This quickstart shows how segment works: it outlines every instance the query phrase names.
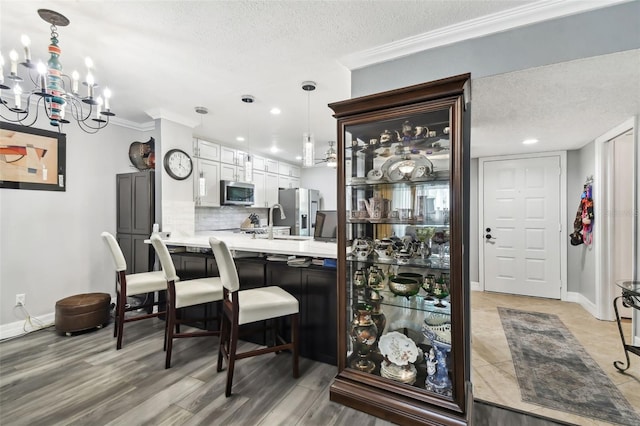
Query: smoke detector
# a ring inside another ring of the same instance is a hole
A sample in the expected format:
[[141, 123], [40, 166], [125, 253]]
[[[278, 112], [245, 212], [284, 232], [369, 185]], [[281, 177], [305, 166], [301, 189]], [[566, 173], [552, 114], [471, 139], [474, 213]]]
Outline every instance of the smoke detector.
[[208, 110], [206, 107], [202, 106], [196, 106], [195, 108], [195, 112], [199, 114], [205, 115], [208, 114]]
[[242, 95], [241, 98], [242, 102], [247, 103], [253, 103], [255, 100], [254, 96], [250, 95]]

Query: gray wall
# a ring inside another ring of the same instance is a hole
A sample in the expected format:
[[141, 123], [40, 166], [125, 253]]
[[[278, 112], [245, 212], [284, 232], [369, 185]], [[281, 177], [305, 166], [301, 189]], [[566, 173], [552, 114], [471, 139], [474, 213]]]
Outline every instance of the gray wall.
[[352, 96], [356, 97], [464, 73], [471, 72], [473, 79], [567, 61], [640, 48], [640, 26], [637, 21], [640, 14], [640, 2], [636, 1], [528, 26], [475, 39], [464, 41], [418, 53], [405, 57], [355, 70], [352, 74]]
[[303, 168], [301, 174], [301, 187], [320, 190], [320, 209], [327, 210], [337, 210], [337, 169], [324, 166], [323, 167]]
[[[595, 143], [591, 142], [579, 150], [572, 150], [567, 152], [567, 215], [566, 226], [572, 233], [574, 219], [580, 202], [584, 184], [587, 176], [593, 176], [595, 172]], [[568, 246], [567, 261], [567, 291], [581, 294], [591, 302], [595, 304], [596, 300], [595, 271], [595, 252], [592, 245], [588, 246], [583, 244], [578, 246]]]
[[[116, 234], [116, 174], [136, 171], [128, 159], [129, 146], [133, 141], [148, 141], [149, 134], [111, 125], [96, 134], [86, 134], [72, 123], [64, 127], [67, 138], [66, 170], [67, 174], [67, 187], [65, 192], [36, 191], [32, 190], [0, 189], [0, 326], [25, 319], [14, 310], [15, 294], [26, 293], [26, 308], [33, 317], [54, 313], [55, 301], [74, 294], [90, 292], [104, 292], [114, 294], [114, 271], [113, 262], [100, 237], [100, 232], [107, 231]], [[55, 130], [45, 120], [41, 120], [36, 127], [47, 130]]]
[[[640, 26], [637, 21], [640, 11], [640, 2], [636, 1], [528, 26], [421, 52], [401, 58], [352, 71], [352, 98], [469, 72], [473, 79], [566, 61], [640, 48]], [[478, 281], [479, 275], [478, 243], [477, 184], [477, 162], [471, 166], [470, 268], [470, 281]], [[589, 300], [594, 300], [593, 279], [582, 284]], [[570, 259], [568, 274], [575, 273], [577, 265], [570, 264], [577, 259]], [[571, 277], [569, 291], [576, 291], [576, 280]], [[569, 215], [574, 215], [576, 206], [569, 209]], [[471, 145], [474, 138], [471, 133]]]

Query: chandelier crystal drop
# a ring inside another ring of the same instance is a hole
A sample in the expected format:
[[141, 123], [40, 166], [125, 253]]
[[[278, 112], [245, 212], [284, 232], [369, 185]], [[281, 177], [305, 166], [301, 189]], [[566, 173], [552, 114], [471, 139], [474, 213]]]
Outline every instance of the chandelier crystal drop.
[[[62, 125], [75, 121], [84, 132], [95, 133], [108, 125], [110, 117], [115, 115], [110, 108], [111, 91], [105, 86], [101, 96], [95, 97], [95, 91], [98, 86], [92, 73], [93, 61], [89, 58], [85, 59], [87, 74], [82, 84], [86, 87], [86, 96], [81, 96], [79, 88], [80, 74], [75, 70], [70, 76], [63, 73], [63, 68], [60, 61], [61, 51], [58, 36], [58, 26], [69, 26], [69, 20], [57, 12], [46, 9], [39, 9], [38, 13], [41, 18], [50, 24], [51, 36], [48, 48], [49, 58], [46, 64], [40, 60], [35, 65], [31, 58], [29, 37], [25, 35], [21, 36], [24, 52], [24, 61], [18, 64], [19, 54], [14, 49], [9, 53], [10, 71], [8, 75], [4, 76], [4, 59], [0, 53], [0, 117], [4, 120], [26, 126], [33, 126], [37, 121], [40, 111], [44, 111], [51, 125], [62, 131]], [[18, 65], [22, 66], [19, 73]], [[28, 90], [27, 84], [32, 85]]]

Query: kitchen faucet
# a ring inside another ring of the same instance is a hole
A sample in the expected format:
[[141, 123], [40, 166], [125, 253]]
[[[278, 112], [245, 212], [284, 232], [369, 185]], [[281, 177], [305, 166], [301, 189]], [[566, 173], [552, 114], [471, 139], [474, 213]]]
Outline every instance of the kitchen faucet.
[[280, 217], [283, 221], [286, 217], [283, 208], [279, 203], [276, 203], [270, 207], [269, 212], [268, 238], [268, 239], [272, 240], [273, 238], [273, 210], [277, 208], [279, 208], [281, 213], [280, 212]]

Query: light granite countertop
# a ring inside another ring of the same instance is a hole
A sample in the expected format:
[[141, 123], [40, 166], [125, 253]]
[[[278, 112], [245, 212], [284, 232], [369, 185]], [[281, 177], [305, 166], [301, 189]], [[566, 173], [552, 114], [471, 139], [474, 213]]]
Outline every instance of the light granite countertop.
[[169, 246], [181, 246], [197, 248], [210, 248], [209, 241], [209, 237], [213, 236], [225, 242], [231, 251], [272, 254], [277, 254], [337, 259], [337, 244], [332, 242], [324, 242], [314, 241], [312, 237], [290, 236], [274, 236], [273, 240], [266, 239], [266, 235], [258, 235], [254, 239], [252, 235], [223, 231], [210, 231], [208, 232], [199, 232], [192, 236], [178, 236], [170, 235], [168, 239], [164, 239], [165, 244]]

